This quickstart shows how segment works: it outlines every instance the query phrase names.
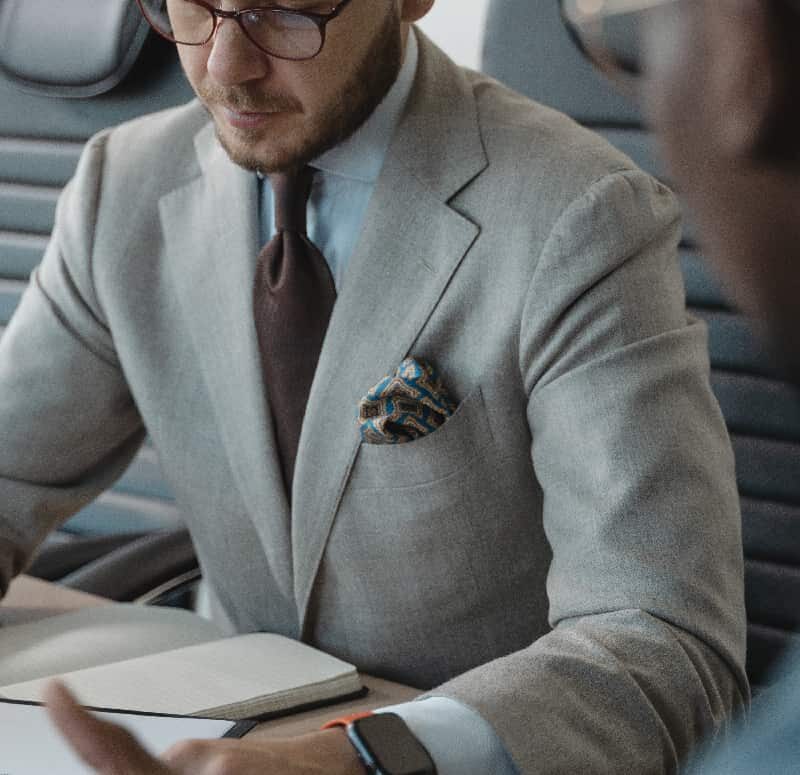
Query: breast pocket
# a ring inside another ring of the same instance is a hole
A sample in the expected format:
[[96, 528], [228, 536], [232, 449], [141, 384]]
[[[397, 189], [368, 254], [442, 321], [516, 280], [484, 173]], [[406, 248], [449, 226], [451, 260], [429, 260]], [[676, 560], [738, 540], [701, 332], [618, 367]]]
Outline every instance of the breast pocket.
[[[507, 481], [525, 470], [525, 465], [507, 463], [492, 432], [491, 421], [481, 388], [469, 392], [456, 411], [435, 433], [401, 445], [362, 445], [330, 535], [317, 580], [317, 609], [322, 617], [316, 634], [321, 645], [334, 647], [337, 639], [354, 645], [351, 655], [358, 664], [369, 665], [376, 655], [398, 667], [410, 658], [409, 669], [431, 686], [506, 651], [498, 638], [506, 631], [497, 624], [496, 611], [505, 611], [500, 591], [522, 600], [519, 590], [528, 589], [533, 575], [530, 516], [509, 500]], [[418, 660], [421, 652], [430, 660], [422, 667]]]
[[350, 480], [350, 491], [408, 488], [433, 483], [453, 476], [494, 443], [481, 389], [479, 385], [471, 391], [445, 423], [433, 432], [414, 441], [400, 444], [372, 444], [362, 443]]

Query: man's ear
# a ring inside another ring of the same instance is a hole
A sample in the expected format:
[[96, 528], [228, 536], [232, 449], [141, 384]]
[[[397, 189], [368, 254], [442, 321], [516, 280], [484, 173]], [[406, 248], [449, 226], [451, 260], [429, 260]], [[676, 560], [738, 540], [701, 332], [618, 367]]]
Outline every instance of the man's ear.
[[401, 0], [401, 21], [408, 23], [414, 23], [426, 15], [431, 9], [434, 4], [435, 0]]
[[706, 4], [709, 62], [707, 106], [702, 106], [713, 113], [711, 124], [715, 142], [721, 153], [727, 156], [740, 158], [752, 156], [756, 151], [771, 119], [779, 96], [779, 86], [776, 82], [779, 76], [775, 53], [772, 49], [771, 31], [768, 4], [759, 0], [738, 0], [723, 3], [718, 0], [707, 0]]

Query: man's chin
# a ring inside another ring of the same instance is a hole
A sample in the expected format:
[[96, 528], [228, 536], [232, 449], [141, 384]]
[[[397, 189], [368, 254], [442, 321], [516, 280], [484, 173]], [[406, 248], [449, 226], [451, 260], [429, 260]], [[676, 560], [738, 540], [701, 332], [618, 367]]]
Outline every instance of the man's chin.
[[[233, 163], [250, 171], [273, 173], [304, 166], [322, 152], [315, 143], [278, 143], [259, 137], [257, 133], [237, 132], [237, 137], [231, 137], [230, 133], [223, 130], [216, 124], [216, 135], [219, 143]], [[292, 133], [281, 133], [288, 136]]]
[[262, 169], [265, 161], [273, 156], [272, 149], [268, 147], [263, 137], [259, 137], [259, 133], [236, 130], [232, 132], [228, 126], [221, 126], [219, 121], [215, 122], [216, 136], [219, 143], [233, 163], [251, 171]]

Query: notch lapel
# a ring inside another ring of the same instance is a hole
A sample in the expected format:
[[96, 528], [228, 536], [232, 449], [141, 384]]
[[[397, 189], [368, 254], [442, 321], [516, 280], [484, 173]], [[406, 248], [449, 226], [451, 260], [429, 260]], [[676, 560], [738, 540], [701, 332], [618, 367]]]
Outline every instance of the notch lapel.
[[329, 326], [309, 398], [298, 453], [294, 484], [292, 531], [295, 593], [303, 632], [313, 583], [360, 444], [356, 413], [359, 400], [381, 377], [394, 370], [409, 352], [460, 263], [480, 232], [477, 226], [448, 205], [448, 201], [488, 165], [478, 129], [476, 103], [466, 77], [419, 32], [421, 61], [406, 113], [393, 140], [366, 214], [365, 226], [349, 266]]
[[272, 422], [263, 381], [253, 316], [253, 286], [258, 248], [258, 197], [256, 176], [234, 165], [216, 141], [210, 122], [197, 136], [195, 143], [203, 174], [165, 195], [159, 204], [171, 277], [216, 414], [216, 420], [233, 474], [261, 540], [282, 597], [293, 601], [289, 509], [276, 455]]

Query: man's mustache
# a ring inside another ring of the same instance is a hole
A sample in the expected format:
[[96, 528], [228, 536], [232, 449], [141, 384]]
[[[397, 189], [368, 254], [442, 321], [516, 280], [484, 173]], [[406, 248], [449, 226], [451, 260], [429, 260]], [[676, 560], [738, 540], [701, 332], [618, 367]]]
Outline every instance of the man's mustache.
[[207, 106], [220, 105], [242, 113], [299, 112], [302, 108], [299, 102], [291, 96], [278, 94], [265, 96], [262, 92], [257, 95], [251, 94], [242, 89], [213, 89], [203, 88], [197, 90], [201, 101]]

